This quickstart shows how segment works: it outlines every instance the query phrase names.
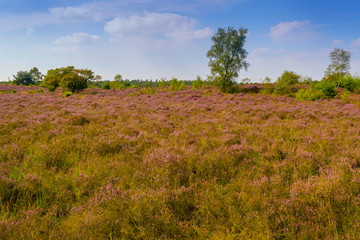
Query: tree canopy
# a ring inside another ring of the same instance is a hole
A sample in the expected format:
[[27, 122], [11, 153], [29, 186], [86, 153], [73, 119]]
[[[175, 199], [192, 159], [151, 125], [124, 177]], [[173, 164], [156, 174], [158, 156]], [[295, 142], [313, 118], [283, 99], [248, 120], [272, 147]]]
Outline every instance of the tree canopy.
[[213, 80], [218, 84], [222, 92], [227, 92], [231, 91], [233, 85], [235, 80], [238, 76], [238, 72], [239, 72], [241, 68], [247, 69], [249, 65], [245, 60], [248, 54], [244, 48], [245, 41], [248, 30], [243, 28], [236, 30], [232, 27], [228, 27], [227, 29], [219, 28], [216, 34], [211, 38], [213, 45], [207, 53], [207, 57], [209, 58], [209, 67], [211, 68], [211, 72]]
[[328, 77], [332, 75], [336, 75], [343, 76], [349, 73], [350, 67], [351, 52], [338, 48], [335, 48], [330, 54], [331, 63], [329, 65], [325, 73], [325, 77]]
[[42, 84], [46, 87], [51, 91], [53, 91], [60, 86], [69, 90], [72, 92], [79, 92], [87, 87], [89, 82], [94, 78], [94, 74], [91, 70], [85, 69], [77, 69], [73, 66], [68, 66], [68, 67], [52, 69], [48, 70], [47, 74], [44, 78]]
[[18, 71], [16, 75], [13, 75], [13, 83], [17, 85], [30, 85], [34, 84], [33, 78], [32, 78], [31, 74], [27, 71]]
[[41, 83], [41, 82], [43, 78], [43, 74], [37, 69], [39, 68], [33, 67], [29, 72], [29, 73], [31, 76], [34, 83], [37, 84]]

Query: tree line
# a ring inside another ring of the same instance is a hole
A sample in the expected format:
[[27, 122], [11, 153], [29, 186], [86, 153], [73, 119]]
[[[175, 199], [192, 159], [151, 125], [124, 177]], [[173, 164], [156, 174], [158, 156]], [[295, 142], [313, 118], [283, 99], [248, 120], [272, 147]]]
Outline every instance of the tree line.
[[[13, 84], [21, 85], [39, 85], [45, 87], [50, 91], [55, 91], [56, 88], [61, 87], [75, 93], [89, 87], [100, 87], [106, 89], [119, 89], [137, 87], [167, 87], [173, 90], [180, 90], [189, 85], [196, 89], [208, 85], [217, 86], [222, 92], [231, 93], [242, 91], [252, 91], [257, 92], [256, 87], [254, 89], [242, 88], [242, 86], [250, 84], [250, 79], [246, 78], [239, 83], [235, 82], [241, 69], [246, 69], [251, 65], [246, 61], [247, 53], [244, 47], [248, 29], [242, 28], [237, 30], [232, 27], [226, 29], [220, 28], [211, 39], [213, 44], [207, 54], [211, 73], [205, 81], [198, 76], [196, 80], [179, 80], [175, 78], [168, 80], [164, 78], [155, 81], [147, 80], [124, 80], [120, 74], [115, 75], [113, 81], [104, 81], [100, 75], [94, 75], [94, 72], [88, 69], [78, 69], [73, 66], [51, 69], [44, 75], [35, 67], [27, 71], [20, 71], [13, 75]], [[302, 89], [298, 94], [303, 98], [314, 99], [334, 96], [335, 92], [335, 88], [343, 88], [349, 91], [354, 91], [360, 89], [360, 77], [349, 74], [351, 54], [350, 52], [336, 47], [330, 54], [330, 58], [331, 62], [325, 72], [324, 78], [320, 81], [314, 81], [310, 78], [304, 78], [292, 71], [286, 71], [272, 84], [270, 79], [267, 76], [262, 83], [262, 89], [258, 90], [266, 93], [289, 94], [297, 93], [297, 88], [293, 85], [302, 84], [306, 84], [310, 87]]]

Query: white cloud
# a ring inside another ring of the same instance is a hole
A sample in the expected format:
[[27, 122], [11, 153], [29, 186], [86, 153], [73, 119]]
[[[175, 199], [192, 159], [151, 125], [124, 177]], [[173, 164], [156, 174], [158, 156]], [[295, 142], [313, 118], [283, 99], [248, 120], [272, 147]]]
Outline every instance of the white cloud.
[[333, 40], [332, 44], [333, 46], [337, 46], [343, 44], [344, 42], [340, 40]]
[[91, 42], [95, 42], [99, 40], [100, 38], [99, 36], [95, 35], [90, 35], [86, 33], [81, 32], [79, 33], [75, 33], [71, 35], [66, 35], [68, 36], [61, 37], [54, 41], [53, 43], [57, 45], [66, 44], [82, 44]]
[[358, 38], [358, 39], [352, 42], [353, 47], [354, 46], [356, 46], [360, 45], [360, 38]]
[[133, 15], [129, 17], [118, 17], [106, 23], [104, 30], [110, 34], [119, 37], [143, 37], [163, 39], [163, 38], [174, 39], [180, 41], [204, 38], [210, 36], [213, 32], [210, 28], [194, 29], [197, 23], [194, 19], [171, 13], [152, 13], [146, 11], [143, 16]]
[[83, 6], [81, 7], [64, 7], [50, 8], [49, 10], [52, 15], [60, 19], [76, 21], [100, 21], [104, 18], [103, 13], [98, 11], [98, 10], [91, 6]]
[[294, 21], [292, 22], [282, 22], [275, 26], [270, 28], [270, 36], [276, 41], [280, 41], [294, 39], [302, 39], [302, 40], [312, 35], [313, 35], [312, 27], [310, 23], [310, 21]]
[[27, 35], [32, 35], [35, 31], [36, 30], [32, 27], [29, 27], [27, 30]]

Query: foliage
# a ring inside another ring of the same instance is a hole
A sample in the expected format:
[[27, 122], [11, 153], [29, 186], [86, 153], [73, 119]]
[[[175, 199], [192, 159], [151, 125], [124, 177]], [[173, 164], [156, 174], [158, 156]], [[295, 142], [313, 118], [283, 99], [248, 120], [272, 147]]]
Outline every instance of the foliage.
[[169, 86], [169, 91], [173, 91], [184, 90], [185, 88], [185, 83], [184, 81], [180, 81], [176, 78], [172, 78], [169, 82], [168, 84]]
[[102, 89], [107, 89], [107, 90], [111, 88], [111, 86], [109, 82], [104, 82], [102, 85]]
[[33, 85], [35, 83], [31, 75], [28, 71], [20, 71], [15, 75], [13, 75], [13, 83], [17, 85]]
[[263, 81], [262, 80], [263, 84], [263, 88], [261, 92], [266, 94], [270, 94], [274, 93], [275, 89], [275, 86], [272, 82], [271, 84], [271, 80], [267, 75]]
[[204, 82], [200, 76], [197, 76], [196, 81], [195, 79], [192, 83], [192, 89], [201, 89], [204, 84]]
[[209, 58], [209, 66], [211, 69], [212, 78], [220, 88], [221, 92], [230, 92], [234, 84], [239, 72], [241, 68], [247, 69], [249, 65], [245, 60], [247, 56], [247, 52], [244, 48], [245, 41], [248, 30], [243, 28], [236, 30], [231, 27], [226, 28], [228, 29], [219, 28], [216, 34], [211, 38], [213, 45], [207, 53], [207, 57]]
[[64, 93], [64, 97], [68, 97], [72, 95], [72, 92], [68, 91], [67, 91], [65, 92]]
[[335, 78], [348, 74], [350, 69], [350, 66], [351, 52], [339, 48], [335, 48], [330, 54], [331, 63], [329, 65], [325, 73], [325, 77], [330, 77], [328, 76], [334, 75]]
[[282, 75], [277, 79], [275, 87], [275, 93], [280, 94], [286, 94], [292, 92], [291, 84], [292, 85], [299, 83], [299, 78], [300, 80], [301, 76], [297, 74], [292, 71], [284, 71]]
[[114, 81], [118, 81], [119, 82], [123, 81], [122, 75], [120, 74], [116, 74], [114, 77]]
[[353, 75], [349, 74], [347, 74], [340, 77], [337, 85], [342, 88], [351, 92], [353, 92], [356, 90], [360, 89], [360, 77], [358, 76]]
[[306, 84], [310, 84], [314, 82], [314, 80], [310, 77], [305, 77], [301, 78], [301, 81], [299, 81]]
[[124, 84], [119, 80], [113, 80], [115, 81], [111, 81], [110, 84], [110, 88], [117, 89], [121, 89], [125, 88]]
[[326, 81], [323, 81], [319, 82], [315, 82], [311, 84], [309, 88], [305, 89], [304, 88], [299, 90], [296, 94], [296, 98], [300, 100], [308, 100], [313, 101], [321, 99], [329, 99], [333, 98], [337, 95], [336, 90], [336, 85], [334, 82]]
[[[0, 85], [0, 124], [0, 239], [357, 239], [360, 234], [360, 157], [358, 132], [360, 128], [359, 94], [351, 94], [346, 101], [339, 99], [313, 102], [299, 101], [289, 98], [259, 94], [222, 94], [217, 89], [194, 90], [186, 89], [180, 92], [158, 91], [154, 95], [140, 94], [138, 89], [125, 89], [121, 91], [108, 91], [101, 89], [84, 90], [78, 97], [68, 98], [49, 92], [42, 94], [10, 94], [11, 89], [21, 92], [38, 89], [34, 87]], [[99, 94], [90, 95], [90, 90]]]
[[314, 90], [321, 90], [319, 91], [323, 92], [324, 96], [329, 99], [335, 97], [337, 93], [336, 92], [336, 83], [327, 81], [321, 81], [316, 83], [311, 86]]
[[40, 84], [43, 79], [44, 76], [43, 75], [38, 69], [39, 68], [33, 67], [29, 72], [30, 76], [31, 74], [32, 79], [35, 84]]
[[308, 100], [313, 101], [326, 98], [325, 94], [320, 90], [312, 88], [306, 89], [302, 88], [304, 89], [300, 89], [296, 94], [296, 99], [301, 100]]
[[53, 91], [59, 86], [67, 89], [74, 93], [77, 93], [86, 88], [87, 88], [88, 84], [94, 77], [92, 70], [82, 69], [76, 69], [72, 66], [68, 66], [68, 67], [52, 69], [48, 70], [47, 74], [42, 82], [42, 85], [48, 88], [49, 91]]

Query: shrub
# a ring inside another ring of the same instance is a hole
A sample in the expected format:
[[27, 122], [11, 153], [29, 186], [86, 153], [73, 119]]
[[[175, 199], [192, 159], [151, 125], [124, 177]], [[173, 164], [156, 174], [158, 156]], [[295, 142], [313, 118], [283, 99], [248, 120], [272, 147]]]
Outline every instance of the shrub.
[[310, 87], [309, 89], [301, 89], [297, 92], [296, 97], [297, 99], [302, 100], [309, 100], [313, 101], [321, 99], [328, 99], [332, 98], [336, 96], [336, 90], [335, 92], [336, 84], [337, 83], [326, 81], [320, 81], [322, 82], [313, 83]]
[[115, 81], [111, 81], [110, 84], [110, 88], [120, 89], [124, 89], [125, 87], [123, 83], [118, 80], [113, 80]]
[[328, 81], [320, 81], [322, 82], [318, 82], [310, 87], [314, 89], [314, 90], [318, 90], [322, 91], [325, 97], [325, 98], [329, 99], [335, 97], [336, 95], [336, 90], [335, 92], [336, 87], [336, 83]]
[[300, 100], [309, 100], [313, 101], [325, 98], [325, 94], [320, 90], [316, 90], [311, 88], [309, 89], [300, 89], [296, 94], [296, 98]]
[[263, 86], [263, 88], [261, 92], [263, 93], [270, 94], [274, 93], [275, 89], [275, 87], [273, 83], [264, 83]]
[[196, 81], [195, 79], [192, 83], [192, 89], [200, 89], [202, 86], [204, 82], [203, 81], [201, 77], [199, 76], [197, 76]]
[[107, 90], [111, 88], [111, 87], [109, 82], [104, 82], [102, 85], [102, 89], [107, 89]]
[[68, 91], [67, 91], [65, 92], [64, 93], [64, 97], [68, 97], [72, 95], [72, 92]]
[[348, 75], [341, 76], [338, 81], [338, 86], [351, 92], [353, 92], [358, 89], [360, 88], [360, 77], [358, 76], [353, 76], [350, 74], [346, 74]]
[[155, 89], [151, 88], [140, 88], [140, 94], [155, 94]]
[[174, 91], [178, 90], [178, 89], [180, 85], [180, 83], [178, 79], [176, 78], [172, 78], [169, 82], [169, 87], [170, 85], [169, 89], [170, 91]]
[[184, 81], [180, 81], [180, 84], [178, 90], [180, 90], [180, 91], [185, 89], [186, 85]]
[[168, 86], [168, 80], [167, 82], [166, 78], [161, 78], [158, 85], [160, 88], [164, 88]]
[[18, 92], [14, 89], [13, 89], [9, 92], [14, 93]]
[[262, 89], [260, 86], [253, 84], [246, 84], [248, 85], [243, 85], [238, 87], [237, 92], [248, 93], [258, 93], [263, 90]]
[[40, 93], [44, 93], [44, 90], [40, 88], [41, 89], [39, 89], [35, 92]]
[[300, 75], [297, 74], [292, 71], [284, 71], [284, 73], [278, 79], [276, 82], [275, 89], [275, 93], [283, 95], [283, 94], [287, 94], [291, 92], [292, 92], [291, 84], [292, 85], [299, 83]]

